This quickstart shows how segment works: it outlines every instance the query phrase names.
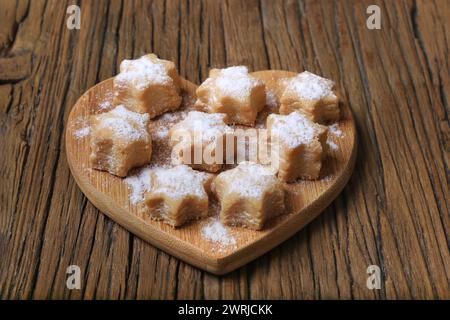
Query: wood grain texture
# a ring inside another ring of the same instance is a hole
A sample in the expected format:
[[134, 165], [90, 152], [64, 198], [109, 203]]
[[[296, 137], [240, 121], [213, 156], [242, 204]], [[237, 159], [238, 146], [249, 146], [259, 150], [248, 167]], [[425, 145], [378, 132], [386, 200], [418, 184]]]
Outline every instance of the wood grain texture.
[[[326, 298], [390, 298], [450, 298], [450, 224], [449, 165], [450, 161], [449, 88], [450, 3], [446, 0], [364, 1], [198, 1], [81, 1], [81, 30], [67, 30], [65, 8], [74, 1], [4, 1], [0, 3], [0, 149], [2, 157], [0, 164], [0, 298], [19, 298], [104, 298], [172, 299], [179, 298], [292, 298], [303, 299]], [[114, 75], [121, 59], [140, 56], [147, 51], [176, 62], [182, 76], [196, 83], [206, 78], [209, 67], [246, 64], [253, 70], [273, 69], [308, 70], [336, 80], [338, 89], [355, 114], [360, 146], [355, 172], [341, 196], [317, 219], [285, 243], [246, 266], [221, 278], [194, 268], [144, 242], [101, 214], [81, 193], [70, 174], [65, 154], [64, 125], [77, 98], [91, 86]], [[68, 290], [65, 285], [67, 265], [79, 264], [82, 274], [82, 290]], [[366, 25], [366, 7], [372, 4], [380, 5], [382, 20], [381, 30], [367, 30]], [[366, 268], [373, 264], [380, 265], [383, 277], [381, 290], [368, 290]]]

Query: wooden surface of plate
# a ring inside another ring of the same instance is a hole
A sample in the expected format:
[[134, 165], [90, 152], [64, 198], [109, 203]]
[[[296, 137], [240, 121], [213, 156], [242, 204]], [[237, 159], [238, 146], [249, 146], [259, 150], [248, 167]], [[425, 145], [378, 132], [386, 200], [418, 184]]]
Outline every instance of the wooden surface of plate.
[[[296, 233], [318, 215], [336, 198], [347, 182], [353, 170], [356, 156], [356, 130], [353, 116], [348, 106], [341, 104], [341, 119], [338, 124], [341, 135], [332, 134], [330, 140], [338, 146], [335, 150], [331, 149], [324, 165], [320, 179], [315, 181], [300, 181], [290, 184], [285, 184], [289, 212], [270, 221], [262, 231], [254, 231], [241, 228], [226, 228], [236, 243], [224, 246], [211, 241], [202, 236], [202, 230], [212, 219], [205, 219], [193, 222], [183, 227], [175, 229], [161, 222], [143, 220], [137, 216], [137, 206], [130, 201], [130, 187], [124, 180], [104, 172], [91, 169], [89, 163], [89, 134], [82, 134], [90, 115], [106, 111], [111, 107], [113, 78], [100, 83], [89, 90], [79, 99], [71, 111], [66, 128], [66, 149], [68, 162], [72, 173], [81, 190], [93, 204], [112, 219], [128, 230], [159, 248], [195, 266], [215, 274], [224, 274], [237, 268], [262, 255]], [[285, 71], [259, 71], [252, 74], [266, 82], [267, 88], [273, 92], [275, 96], [279, 96], [278, 81], [296, 74]], [[197, 86], [186, 80], [182, 80], [183, 100], [182, 110], [189, 110], [195, 100], [195, 90]], [[165, 138], [155, 143], [153, 156], [158, 162], [158, 148], [161, 157], [168, 157], [166, 148]], [[153, 128], [164, 126], [163, 116], [155, 119]]]

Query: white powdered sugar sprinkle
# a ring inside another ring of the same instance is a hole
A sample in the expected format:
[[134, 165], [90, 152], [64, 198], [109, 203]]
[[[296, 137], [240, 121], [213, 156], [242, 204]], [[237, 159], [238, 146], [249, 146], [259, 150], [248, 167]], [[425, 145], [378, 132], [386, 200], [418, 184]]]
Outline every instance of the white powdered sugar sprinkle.
[[100, 111], [110, 110], [112, 107], [112, 103], [109, 101], [106, 100], [99, 103], [98, 108]]
[[177, 120], [178, 118], [179, 117], [183, 115], [179, 112], [177, 113], [166, 113], [160, 116], [159, 120], [166, 122], [173, 122]]
[[158, 59], [156, 57], [153, 59], [148, 56], [142, 56], [141, 58], [133, 60], [123, 60], [120, 66], [120, 72], [115, 79], [115, 84], [125, 86], [131, 86], [137, 89], [142, 90], [147, 88], [153, 84], [167, 84], [172, 82], [172, 80], [168, 74], [163, 63]]
[[332, 150], [335, 151], [339, 149], [339, 146], [334, 142], [328, 139], [327, 142], [328, 147]]
[[343, 133], [341, 129], [340, 130], [339, 125], [338, 123], [334, 123], [334, 124], [329, 126], [329, 132], [333, 135], [337, 137], [343, 137]]
[[241, 101], [248, 99], [252, 89], [257, 85], [263, 82], [260, 80], [249, 75], [247, 67], [243, 66], [234, 66], [228, 68], [222, 69], [219, 74], [215, 80], [215, 83], [217, 87], [224, 96], [232, 97]]
[[161, 139], [159, 140], [167, 138], [169, 133], [169, 130], [167, 126], [163, 126], [161, 125], [155, 130], [153, 136], [152, 134], [152, 138], [156, 140]]
[[193, 133], [195, 132], [200, 133], [203, 140], [209, 141], [215, 138], [221, 136], [232, 128], [224, 123], [225, 116], [224, 114], [216, 113], [211, 114], [197, 111], [190, 111], [184, 119], [176, 124], [173, 128], [173, 130], [181, 130]]
[[292, 91], [296, 94], [301, 98], [312, 100], [319, 100], [334, 94], [332, 90], [334, 82], [330, 80], [316, 75], [307, 71], [305, 71], [290, 79], [287, 86], [286, 91]]
[[178, 165], [171, 168], [157, 168], [153, 170], [157, 186], [151, 191], [154, 193], [161, 193], [168, 194], [175, 198], [181, 198], [189, 195], [193, 195], [201, 197], [206, 197], [207, 195], [203, 185], [210, 176], [210, 175], [206, 173], [193, 170], [193, 169], [185, 165]]
[[113, 134], [128, 141], [135, 141], [143, 139], [146, 140], [150, 138], [147, 127], [149, 120], [149, 115], [132, 112], [122, 105], [120, 105], [110, 111], [96, 116], [98, 120], [98, 125], [97, 129], [107, 129], [112, 130]]
[[344, 136], [343, 131], [339, 128], [339, 124], [337, 123], [331, 124], [333, 125], [328, 126], [328, 131], [329, 133], [327, 141], [327, 146], [328, 144], [329, 149], [335, 151], [339, 149], [339, 147], [335, 142], [331, 140], [332, 136], [339, 138], [340, 138]]
[[141, 125], [145, 125], [149, 120], [149, 115], [145, 113], [143, 114], [138, 113], [131, 111], [128, 109], [123, 105], [119, 105], [114, 109], [109, 112], [110, 115], [112, 115], [125, 119], [133, 121]]
[[277, 97], [275, 93], [274, 92], [270, 90], [266, 90], [266, 105], [271, 108], [276, 108], [278, 105]]
[[291, 147], [297, 146], [301, 144], [309, 144], [323, 130], [321, 126], [313, 122], [300, 112], [293, 112], [288, 115], [279, 115], [273, 114], [269, 115], [268, 120], [272, 122], [271, 131], [272, 136], [279, 138], [280, 140]]
[[230, 187], [231, 192], [238, 192], [241, 196], [256, 198], [260, 198], [268, 186], [274, 184], [278, 181], [270, 167], [255, 163], [249, 162], [241, 162], [236, 168], [222, 172], [218, 175], [226, 181]]
[[109, 91], [106, 91], [103, 97], [103, 99], [98, 105], [98, 111], [105, 112], [103, 111], [108, 111], [112, 109], [114, 107], [111, 101], [112, 101], [113, 97], [113, 91], [111, 90], [107, 90]]
[[141, 169], [136, 175], [130, 176], [124, 179], [124, 182], [128, 185], [131, 190], [130, 198], [130, 202], [135, 205], [144, 200], [144, 193], [149, 190], [150, 190], [151, 186], [151, 173], [154, 168], [150, 166]]
[[123, 119], [114, 117], [106, 118], [101, 120], [99, 127], [101, 129], [106, 128], [111, 129], [115, 136], [116, 136], [128, 141], [135, 141], [139, 140], [144, 137], [146, 133], [144, 131], [136, 129], [131, 123]]
[[88, 126], [84, 127], [83, 127], [75, 131], [74, 134], [77, 139], [81, 139], [89, 135], [90, 133], [90, 127]]
[[[201, 231], [203, 238], [204, 238], [222, 247], [236, 246], [236, 239], [230, 234], [226, 228], [218, 218], [211, 218], [211, 221], [204, 226]], [[225, 248], [221, 248], [222, 250]]]
[[185, 118], [188, 113], [185, 111], [177, 111], [179, 112], [166, 113], [157, 118], [157, 120], [152, 122], [154, 128], [152, 131], [152, 139], [159, 140], [166, 139], [169, 135], [170, 128], [177, 122], [179, 122]]
[[71, 127], [74, 131], [73, 130], [73, 135], [77, 140], [82, 139], [90, 135], [91, 131], [90, 124], [88, 118], [80, 116], [81, 117], [76, 118], [71, 125]]

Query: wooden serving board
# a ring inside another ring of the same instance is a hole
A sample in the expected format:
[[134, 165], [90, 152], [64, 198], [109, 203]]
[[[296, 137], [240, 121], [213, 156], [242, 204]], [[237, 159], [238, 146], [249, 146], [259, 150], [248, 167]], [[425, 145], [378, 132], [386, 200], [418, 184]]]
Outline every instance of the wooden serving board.
[[[137, 206], [130, 201], [130, 188], [124, 180], [104, 172], [91, 169], [89, 163], [89, 135], [83, 129], [90, 115], [106, 111], [112, 106], [112, 78], [100, 83], [89, 90], [79, 99], [71, 111], [66, 128], [66, 148], [68, 162], [72, 173], [81, 190], [97, 208], [128, 230], [157, 247], [195, 266], [215, 274], [225, 274], [245, 264], [270, 250], [294, 234], [322, 212], [337, 196], [347, 182], [352, 172], [356, 156], [356, 129], [352, 114], [347, 105], [341, 105], [341, 119], [339, 129], [343, 132], [340, 137], [334, 135], [331, 139], [339, 148], [330, 151], [319, 180], [313, 181], [301, 181], [285, 185], [288, 213], [271, 220], [263, 231], [254, 231], [241, 228], [226, 228], [235, 241], [233, 245], [224, 246], [211, 241], [202, 236], [202, 230], [206, 224], [211, 223], [211, 218], [196, 221], [175, 229], [161, 222], [143, 220], [137, 214]], [[284, 71], [259, 71], [252, 74], [266, 82], [267, 88], [279, 96], [277, 80], [295, 75], [295, 73]], [[195, 90], [198, 86], [186, 80], [182, 80], [183, 96], [182, 110], [189, 110], [195, 100]], [[163, 162], [168, 156], [167, 143], [164, 139], [155, 142], [152, 161]], [[152, 127], [160, 129], [166, 124], [161, 116], [154, 121]], [[218, 209], [216, 205], [211, 211], [211, 215], [217, 215]], [[262, 124], [268, 112], [258, 117]]]

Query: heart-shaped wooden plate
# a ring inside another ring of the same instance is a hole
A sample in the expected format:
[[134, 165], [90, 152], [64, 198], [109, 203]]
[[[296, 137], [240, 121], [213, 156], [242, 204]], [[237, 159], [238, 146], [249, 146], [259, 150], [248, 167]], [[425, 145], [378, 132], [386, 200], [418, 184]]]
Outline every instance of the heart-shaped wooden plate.
[[[195, 266], [215, 274], [225, 274], [245, 264], [270, 250], [294, 234], [318, 215], [334, 200], [348, 181], [354, 166], [356, 155], [356, 130], [352, 113], [347, 105], [341, 104], [341, 119], [332, 131], [330, 144], [334, 146], [331, 150], [323, 168], [322, 178], [316, 181], [300, 181], [286, 185], [288, 213], [271, 220], [263, 231], [254, 231], [241, 228], [226, 228], [233, 241], [224, 245], [203, 237], [202, 230], [211, 223], [211, 218], [193, 222], [183, 227], [175, 229], [161, 222], [144, 220], [137, 215], [137, 207], [130, 199], [130, 188], [124, 180], [104, 172], [91, 169], [89, 163], [89, 139], [87, 123], [89, 115], [103, 112], [112, 107], [112, 78], [100, 83], [89, 90], [77, 101], [69, 116], [66, 132], [66, 148], [68, 162], [72, 173], [81, 190], [97, 208], [128, 230], [157, 247]], [[285, 71], [259, 71], [252, 74], [265, 81], [274, 98], [279, 96], [278, 80], [297, 74]], [[182, 80], [183, 98], [182, 110], [190, 109], [195, 99], [195, 90], [198, 86], [186, 80]], [[154, 142], [154, 155], [158, 162], [158, 152], [167, 157], [166, 143], [167, 135], [161, 134], [163, 140]], [[169, 118], [162, 116], [154, 121], [152, 127], [164, 132], [165, 119]], [[217, 213], [217, 208], [211, 210]]]

